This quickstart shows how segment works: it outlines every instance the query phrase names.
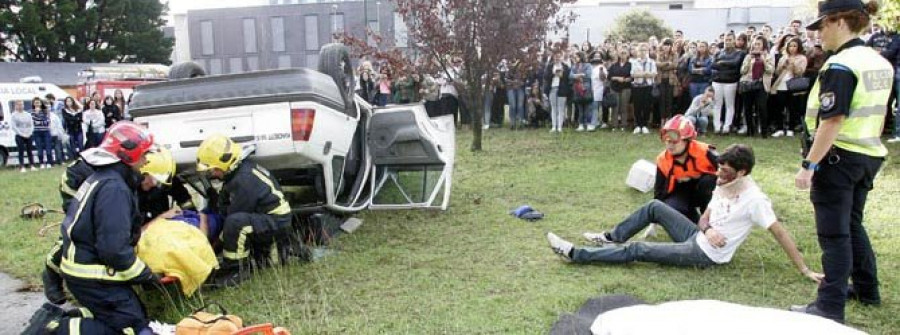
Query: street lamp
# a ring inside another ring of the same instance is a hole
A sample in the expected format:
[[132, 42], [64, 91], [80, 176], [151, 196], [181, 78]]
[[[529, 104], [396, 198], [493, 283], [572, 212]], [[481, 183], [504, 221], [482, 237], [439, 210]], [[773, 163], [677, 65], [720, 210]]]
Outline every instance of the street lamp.
[[377, 2], [376, 3], [376, 17], [377, 31], [380, 35], [380, 8], [381, 2], [379, 1]]
[[332, 7], [332, 33], [336, 33], [337, 31], [337, 11], [338, 5], [336, 4], [334, 4], [330, 7]]

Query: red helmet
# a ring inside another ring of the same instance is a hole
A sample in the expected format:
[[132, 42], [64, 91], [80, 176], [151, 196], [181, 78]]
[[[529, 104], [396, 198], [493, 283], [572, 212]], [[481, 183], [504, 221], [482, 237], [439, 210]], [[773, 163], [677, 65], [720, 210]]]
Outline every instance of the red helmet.
[[128, 165], [132, 166], [140, 162], [143, 155], [149, 151], [153, 147], [154, 139], [151, 133], [143, 127], [135, 123], [127, 121], [119, 121], [111, 126], [99, 147], [104, 150], [116, 156], [119, 160]]
[[695, 138], [697, 134], [693, 123], [682, 115], [678, 114], [668, 120], [660, 130], [662, 140], [664, 141], [668, 139], [675, 140], [682, 140]]

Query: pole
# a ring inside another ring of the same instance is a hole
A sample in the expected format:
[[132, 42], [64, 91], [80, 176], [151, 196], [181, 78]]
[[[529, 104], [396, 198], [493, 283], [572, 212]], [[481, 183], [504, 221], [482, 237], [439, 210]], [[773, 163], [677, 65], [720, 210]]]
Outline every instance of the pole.
[[368, 11], [367, 0], [363, 0], [364, 18], [364, 32], [368, 27]]

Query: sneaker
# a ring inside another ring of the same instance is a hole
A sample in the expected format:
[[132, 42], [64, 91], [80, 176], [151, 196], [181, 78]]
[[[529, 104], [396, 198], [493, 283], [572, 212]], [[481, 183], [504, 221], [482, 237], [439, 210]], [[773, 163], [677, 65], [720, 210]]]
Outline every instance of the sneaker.
[[770, 136], [776, 138], [784, 136], [784, 134], [785, 134], [783, 130], [779, 130], [777, 131]]
[[790, 130], [789, 129], [786, 133], [786, 136], [791, 137], [795, 136], [794, 135], [794, 132]]
[[487, 130], [491, 127], [488, 125], [483, 125], [482, 129], [485, 130]]
[[633, 134], [640, 134], [641, 132], [641, 127], [635, 127], [633, 131]]
[[650, 133], [648, 128], [646, 127], [642, 127], [641, 130], [642, 134], [648, 134]]
[[818, 316], [832, 320], [839, 323], [843, 324], [845, 323], [843, 317], [827, 313], [821, 310], [816, 306], [815, 302], [805, 305], [793, 305], [789, 307], [789, 311], [797, 312], [806, 314]]
[[606, 129], [608, 128], [608, 124], [604, 123], [602, 123], [600, 127], [600, 129]]
[[748, 129], [746, 125], [743, 125], [737, 132], [737, 134], [743, 135], [747, 133]]
[[887, 140], [887, 143], [896, 143], [900, 142], [900, 136], [896, 136]]
[[36, 171], [38, 170], [35, 166], [31, 166], [31, 171]]
[[585, 126], [582, 124], [581, 124], [577, 127], [576, 131], [579, 132], [583, 132], [585, 130]]
[[20, 171], [21, 173], [25, 173], [27, 171], [25, 167], [21, 167]]
[[723, 127], [723, 128], [720, 133], [720, 134], [725, 135], [729, 134], [730, 133], [730, 129], [727, 127]]
[[548, 232], [546, 236], [553, 252], [565, 259], [567, 261], [571, 261], [570, 255], [574, 245], [570, 242], [564, 240], [559, 237], [551, 232]]
[[593, 132], [596, 131], [597, 127], [593, 125], [588, 125], [587, 127], [587, 131], [589, 132]]
[[627, 130], [623, 127], [619, 129], [621, 130], [620, 131], [624, 132]]
[[583, 237], [587, 240], [596, 244], [609, 244], [616, 243], [612, 239], [608, 231], [604, 231], [599, 233], [595, 233], [587, 232], [583, 233]]

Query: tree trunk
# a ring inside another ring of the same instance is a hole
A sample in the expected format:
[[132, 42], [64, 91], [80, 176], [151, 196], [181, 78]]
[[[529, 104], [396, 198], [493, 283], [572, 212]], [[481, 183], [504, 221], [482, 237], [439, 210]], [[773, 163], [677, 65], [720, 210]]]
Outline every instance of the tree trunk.
[[[472, 118], [473, 140], [471, 147], [471, 151], [482, 151], [482, 132], [483, 134], [482, 124], [484, 124], [484, 108], [478, 108], [484, 105], [483, 104], [484, 99], [482, 90], [477, 87], [478, 85], [469, 84], [467, 87], [468, 94], [466, 94], [468, 99], [467, 106], [470, 110], [470, 114]], [[480, 83], [480, 79], [476, 82]], [[479, 103], [480, 100], [483, 103]]]

